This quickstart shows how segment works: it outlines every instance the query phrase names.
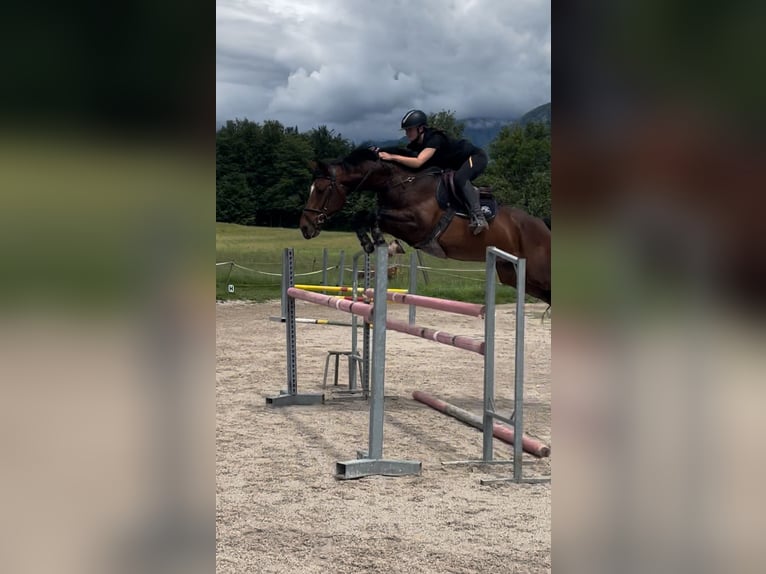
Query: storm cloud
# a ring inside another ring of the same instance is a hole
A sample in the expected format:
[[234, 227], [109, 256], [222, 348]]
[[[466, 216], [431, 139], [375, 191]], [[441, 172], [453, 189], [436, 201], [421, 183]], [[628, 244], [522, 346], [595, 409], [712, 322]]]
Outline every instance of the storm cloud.
[[357, 142], [370, 139], [399, 137], [398, 119], [413, 106], [432, 113], [446, 108], [455, 112], [457, 117], [511, 118], [550, 100], [551, 45], [550, 40], [550, 1], [529, 0], [479, 0], [455, 2], [441, 0], [405, 1], [334, 0], [310, 1], [286, 0], [217, 0], [217, 41], [216, 116], [218, 123], [237, 118], [261, 122], [271, 118], [304, 131], [323, 124]]

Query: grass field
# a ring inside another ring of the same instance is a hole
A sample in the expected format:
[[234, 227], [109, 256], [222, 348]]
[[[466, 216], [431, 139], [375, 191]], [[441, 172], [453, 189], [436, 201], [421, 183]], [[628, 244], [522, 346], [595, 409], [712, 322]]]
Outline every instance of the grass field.
[[[282, 252], [287, 247], [294, 247], [296, 283], [322, 284], [323, 250], [328, 249], [328, 266], [327, 285], [337, 285], [339, 281], [339, 267], [341, 251], [345, 252], [343, 284], [351, 285], [352, 257], [361, 251], [357, 237], [354, 233], [325, 231], [319, 236], [309, 241], [305, 240], [298, 229], [255, 227], [216, 223], [216, 297], [220, 300], [241, 299], [261, 301], [280, 298]], [[463, 301], [483, 302], [485, 295], [485, 275], [483, 262], [465, 262], [435, 258], [421, 253], [423, 267], [418, 274], [417, 293]], [[409, 283], [410, 248], [408, 253], [388, 262], [399, 265], [396, 276], [388, 282], [390, 287], [407, 288]], [[497, 289], [497, 303], [515, 302], [515, 289], [503, 286]], [[233, 285], [234, 293], [229, 292], [228, 285]], [[359, 267], [364, 263], [359, 257]]]

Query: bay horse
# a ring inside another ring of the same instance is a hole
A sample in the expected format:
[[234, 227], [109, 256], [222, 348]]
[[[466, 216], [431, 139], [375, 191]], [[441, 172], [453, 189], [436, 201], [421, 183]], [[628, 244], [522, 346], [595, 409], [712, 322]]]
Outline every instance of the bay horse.
[[[544, 222], [520, 209], [498, 204], [496, 215], [490, 220], [488, 229], [478, 235], [473, 235], [466, 217], [457, 217], [455, 207], [441, 207], [437, 199], [442, 170], [416, 171], [396, 163], [380, 160], [376, 151], [360, 147], [344, 158], [329, 162], [313, 163], [314, 176], [307, 202], [302, 212], [299, 226], [305, 239], [316, 237], [327, 220], [342, 209], [349, 195], [359, 191], [373, 191], [377, 197], [377, 213], [368, 226], [357, 230], [361, 245], [370, 254], [376, 245], [385, 243], [384, 232], [404, 241], [415, 248], [437, 257], [468, 261], [485, 261], [487, 246], [493, 246], [526, 260], [526, 293], [551, 305], [551, 263], [550, 254], [551, 232]], [[495, 268], [501, 283], [515, 287], [517, 278], [514, 264], [499, 259]], [[367, 234], [369, 228], [372, 240]]]

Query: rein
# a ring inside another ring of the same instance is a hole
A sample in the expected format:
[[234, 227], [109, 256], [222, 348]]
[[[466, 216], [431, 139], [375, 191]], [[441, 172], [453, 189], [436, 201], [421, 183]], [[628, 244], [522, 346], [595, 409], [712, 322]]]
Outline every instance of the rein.
[[390, 187], [402, 186], [403, 187], [413, 182], [417, 179], [422, 177], [431, 176], [436, 176], [442, 174], [444, 170], [439, 170], [437, 171], [426, 171], [417, 173], [409, 176], [405, 178], [400, 176], [400, 180], [394, 183], [394, 178], [390, 178], [389, 183]]

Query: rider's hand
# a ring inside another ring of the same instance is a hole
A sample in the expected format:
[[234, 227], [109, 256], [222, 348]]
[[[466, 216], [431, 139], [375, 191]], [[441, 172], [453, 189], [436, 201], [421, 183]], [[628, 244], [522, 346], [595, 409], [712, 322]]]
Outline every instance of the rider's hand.
[[381, 151], [378, 155], [381, 160], [392, 160], [393, 158], [392, 154], [385, 152]]

